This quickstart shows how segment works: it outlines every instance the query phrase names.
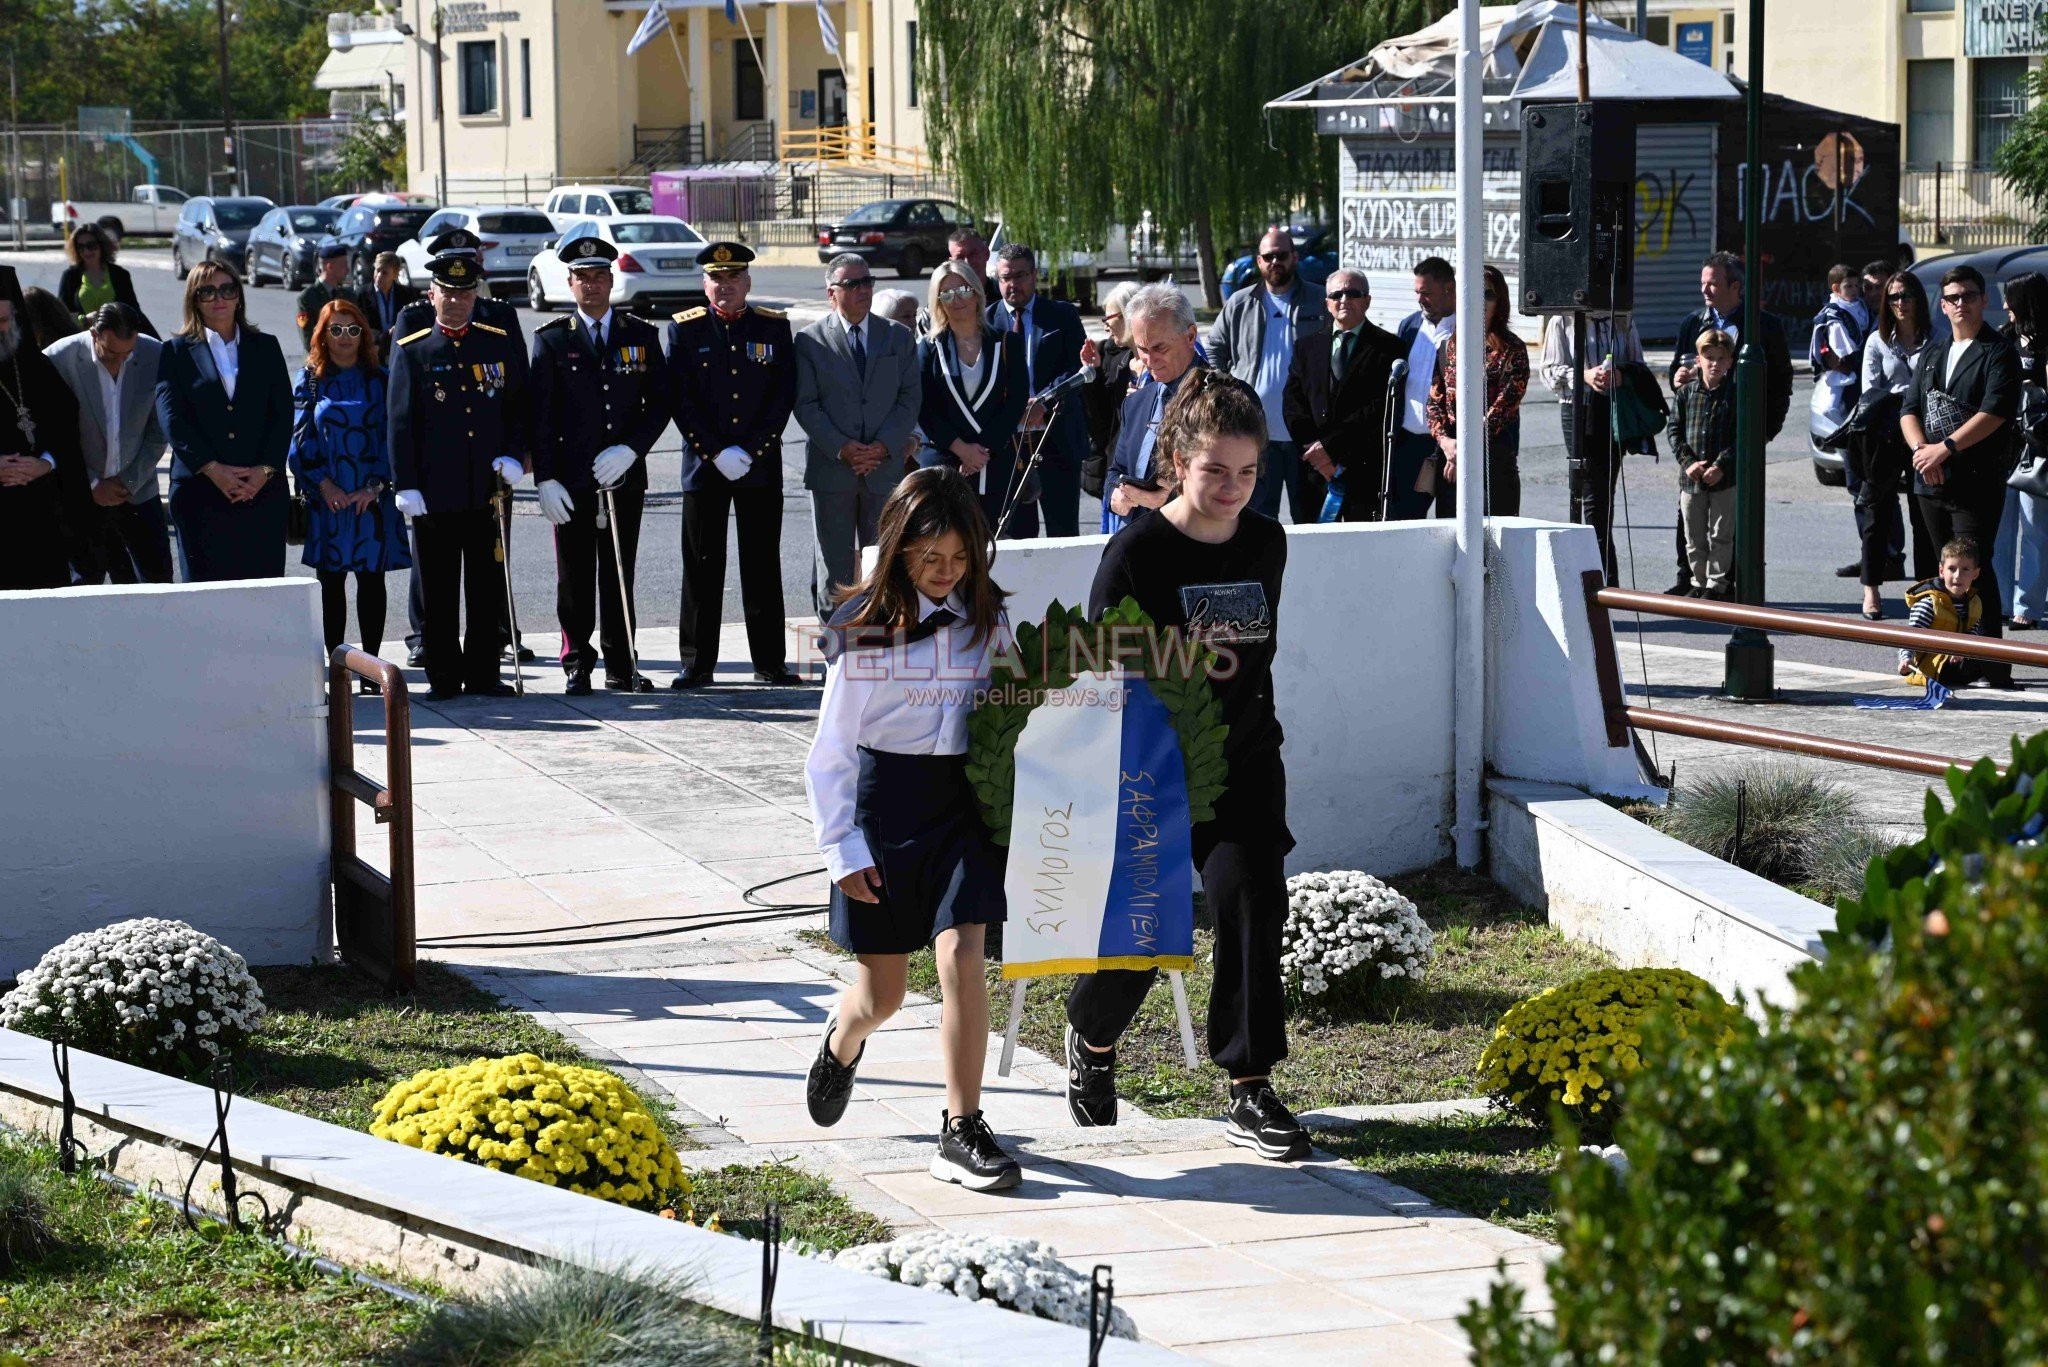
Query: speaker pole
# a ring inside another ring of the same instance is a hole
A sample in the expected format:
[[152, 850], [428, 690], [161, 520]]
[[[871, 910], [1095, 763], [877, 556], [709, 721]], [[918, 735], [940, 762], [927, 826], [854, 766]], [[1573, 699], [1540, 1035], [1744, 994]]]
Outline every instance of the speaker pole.
[[1577, 0], [1577, 24], [1578, 42], [1577, 65], [1578, 99], [1581, 104], [1590, 103], [1590, 94], [1587, 58], [1587, 0]]
[[[1761, 334], [1763, 285], [1760, 246], [1763, 187], [1761, 139], [1764, 47], [1763, 0], [1750, 0], [1747, 87], [1747, 134], [1743, 194], [1745, 276], [1743, 321], [1736, 370], [1737, 402], [1735, 572], [1736, 601], [1761, 607], [1765, 601], [1765, 390], [1767, 379]], [[1748, 627], [1735, 628], [1724, 650], [1724, 694], [1737, 700], [1768, 700], [1774, 696], [1774, 646], [1764, 632]]]

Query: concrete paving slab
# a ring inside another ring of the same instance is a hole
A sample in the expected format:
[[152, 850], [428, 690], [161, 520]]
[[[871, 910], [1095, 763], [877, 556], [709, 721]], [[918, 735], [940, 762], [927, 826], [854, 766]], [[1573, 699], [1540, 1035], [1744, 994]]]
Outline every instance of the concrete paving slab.
[[1294, 1332], [1312, 1333], [1369, 1328], [1397, 1323], [1399, 1317], [1326, 1287], [1290, 1281], [1259, 1286], [1254, 1295], [1220, 1295], [1208, 1290], [1116, 1297], [1116, 1304], [1130, 1313], [1143, 1336], [1171, 1347], [1206, 1342], [1261, 1339], [1282, 1326]]
[[[1407, 1320], [1450, 1320], [1465, 1312], [1472, 1300], [1484, 1300], [1498, 1273], [1493, 1267], [1390, 1275], [1336, 1283], [1337, 1289]], [[1508, 1264], [1507, 1277], [1522, 1286], [1526, 1292], [1525, 1309], [1539, 1314], [1551, 1310], [1551, 1301], [1542, 1269], [1525, 1264]]]
[[605, 815], [583, 820], [567, 816], [548, 821], [471, 827], [466, 832], [468, 839], [521, 876], [532, 876], [647, 867], [685, 862], [673, 849], [621, 818]]
[[1024, 1210], [1008, 1213], [937, 1217], [934, 1222], [944, 1228], [977, 1234], [1036, 1239], [1057, 1251], [1058, 1255], [1080, 1268], [1089, 1259], [1100, 1259], [1131, 1252], [1214, 1248], [1214, 1244], [1177, 1224], [1126, 1203], [1051, 1210]]
[[535, 773], [511, 778], [466, 779], [423, 785], [414, 790], [414, 806], [432, 813], [452, 828], [463, 829], [485, 826], [601, 818], [607, 814], [601, 807], [551, 777]]
[[1391, 1274], [1490, 1269], [1504, 1254], [1430, 1225], [1410, 1223], [1399, 1226], [1311, 1237], [1242, 1243], [1237, 1246], [1242, 1255], [1289, 1275], [1316, 1280], [1346, 1280]]
[[1397, 1324], [1315, 1334], [1285, 1334], [1214, 1343], [1193, 1344], [1180, 1349], [1185, 1355], [1229, 1367], [1303, 1367], [1307, 1364], [1397, 1364], [1408, 1367], [1462, 1367], [1470, 1360], [1465, 1346], [1433, 1331], [1433, 1326]]
[[680, 853], [701, 862], [781, 856], [808, 856], [814, 861], [810, 867], [821, 867], [822, 859], [815, 854], [815, 835], [808, 819], [774, 807], [744, 806], [655, 814], [638, 819], [639, 827]]
[[575, 785], [579, 792], [622, 816], [636, 817], [649, 814], [718, 808], [727, 809], [759, 805], [770, 799], [679, 760], [664, 758], [660, 763], [637, 763], [617, 769], [578, 773]]

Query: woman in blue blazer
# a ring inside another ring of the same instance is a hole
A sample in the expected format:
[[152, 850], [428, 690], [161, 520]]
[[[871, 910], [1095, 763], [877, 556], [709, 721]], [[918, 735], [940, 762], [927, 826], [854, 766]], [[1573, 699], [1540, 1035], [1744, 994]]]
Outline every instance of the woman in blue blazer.
[[157, 390], [158, 415], [174, 456], [169, 511], [177, 530], [184, 579], [191, 582], [277, 577], [284, 575], [288, 496], [284, 475], [293, 423], [291, 382], [278, 341], [247, 324], [240, 280], [225, 266], [210, 262], [192, 269], [186, 280], [182, 331], [163, 344]]
[[957, 468], [978, 491], [991, 528], [1002, 525], [1004, 539], [1030, 538], [1039, 534], [1036, 476], [1018, 490], [1018, 460], [1012, 442], [1031, 396], [1026, 359], [1016, 336], [989, 328], [984, 319], [982, 285], [975, 272], [961, 261], [947, 261], [935, 268], [928, 291], [932, 333], [918, 344], [923, 393], [919, 424], [929, 444], [919, 463]]

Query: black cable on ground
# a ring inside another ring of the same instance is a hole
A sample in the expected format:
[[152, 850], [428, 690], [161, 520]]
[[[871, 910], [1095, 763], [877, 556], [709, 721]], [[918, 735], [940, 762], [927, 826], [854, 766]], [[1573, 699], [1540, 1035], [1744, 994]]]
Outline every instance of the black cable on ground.
[[605, 929], [618, 926], [664, 923], [663, 928], [604, 936], [562, 936], [548, 928], [477, 933], [490, 938], [426, 937], [417, 940], [418, 945], [437, 949], [468, 948], [525, 950], [628, 942], [699, 931], [796, 919], [829, 910], [829, 904], [770, 903], [759, 900], [756, 895], [765, 889], [826, 872], [821, 868], [786, 875], [748, 887], [741, 898], [760, 913], [703, 920], [674, 916], [631, 918], [590, 924], [586, 929]]

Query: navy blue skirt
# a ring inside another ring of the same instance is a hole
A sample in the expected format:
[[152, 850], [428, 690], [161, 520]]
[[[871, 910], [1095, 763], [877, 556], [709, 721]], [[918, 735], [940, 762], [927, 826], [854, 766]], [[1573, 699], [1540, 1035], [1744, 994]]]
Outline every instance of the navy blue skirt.
[[1006, 919], [1004, 850], [991, 839], [975, 793], [965, 773], [966, 756], [912, 755], [861, 748], [856, 818], [883, 884], [875, 904], [850, 899], [835, 885], [831, 893], [830, 936], [837, 945], [853, 954], [906, 954], [929, 945], [940, 932], [960, 924], [999, 924]]

